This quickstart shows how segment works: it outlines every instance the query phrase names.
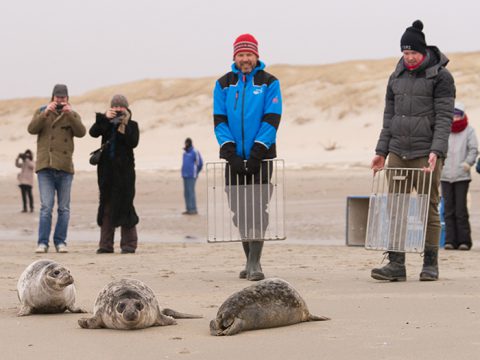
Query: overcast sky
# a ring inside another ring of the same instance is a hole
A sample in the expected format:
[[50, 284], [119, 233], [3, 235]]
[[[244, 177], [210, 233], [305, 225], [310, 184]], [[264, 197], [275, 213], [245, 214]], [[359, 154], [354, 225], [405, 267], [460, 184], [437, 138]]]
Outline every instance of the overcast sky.
[[403, 0], [399, 1], [377, 0], [267, 0], [245, 1], [213, 0], [138, 0], [134, 1], [118, 0], [2, 0], [0, 6], [0, 31], [2, 35], [0, 99], [36, 96], [48, 97], [55, 83], [68, 83], [71, 95], [78, 95], [98, 87], [148, 78], [165, 78], [219, 76], [228, 71], [231, 62], [232, 44], [237, 35], [248, 32], [258, 39], [261, 59], [268, 64], [322, 64], [357, 59], [376, 59], [400, 55], [399, 40], [405, 29], [417, 18], [424, 22], [427, 44], [436, 45], [444, 52], [475, 51], [480, 50], [480, 2], [469, 0], [446, 1], [430, 0]]

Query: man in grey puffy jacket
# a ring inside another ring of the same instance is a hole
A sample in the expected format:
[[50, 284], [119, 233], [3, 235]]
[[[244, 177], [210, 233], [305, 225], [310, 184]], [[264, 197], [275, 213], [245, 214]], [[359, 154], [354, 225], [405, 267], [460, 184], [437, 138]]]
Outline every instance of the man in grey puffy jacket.
[[[376, 153], [370, 166], [375, 172], [385, 167], [385, 161], [388, 155], [388, 168], [423, 168], [425, 172], [432, 174], [432, 187], [428, 215], [423, 266], [420, 276], [421, 281], [438, 280], [438, 249], [441, 229], [438, 210], [440, 176], [444, 159], [447, 154], [449, 137], [454, 108], [455, 90], [454, 80], [449, 71], [445, 68], [449, 60], [437, 47], [426, 45], [422, 21], [416, 20], [404, 33], [401, 39], [401, 48], [403, 55], [389, 79], [387, 86], [383, 125], [375, 151]], [[371, 276], [376, 280], [406, 281], [405, 253], [388, 252], [389, 262], [385, 267], [372, 269]]]

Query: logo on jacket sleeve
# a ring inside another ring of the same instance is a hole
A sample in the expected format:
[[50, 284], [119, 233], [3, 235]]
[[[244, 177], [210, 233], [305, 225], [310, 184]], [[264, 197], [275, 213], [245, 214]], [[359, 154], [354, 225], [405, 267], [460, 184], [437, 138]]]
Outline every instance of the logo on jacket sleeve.
[[278, 97], [274, 97], [272, 100], [273, 105], [274, 104], [277, 104], [279, 101]]

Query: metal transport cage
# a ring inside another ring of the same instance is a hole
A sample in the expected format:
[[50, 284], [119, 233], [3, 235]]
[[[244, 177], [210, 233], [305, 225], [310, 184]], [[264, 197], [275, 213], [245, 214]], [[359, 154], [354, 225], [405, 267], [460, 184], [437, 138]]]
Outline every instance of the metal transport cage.
[[260, 172], [254, 175], [239, 175], [231, 171], [230, 166], [224, 161], [206, 163], [207, 191], [207, 239], [209, 243], [259, 240], [264, 241], [286, 239], [285, 230], [285, 183], [284, 160], [280, 159], [263, 160], [260, 168]]
[[369, 204], [365, 249], [376, 250], [421, 253], [424, 249], [432, 180], [432, 174], [419, 169], [407, 168], [385, 168], [374, 175]]

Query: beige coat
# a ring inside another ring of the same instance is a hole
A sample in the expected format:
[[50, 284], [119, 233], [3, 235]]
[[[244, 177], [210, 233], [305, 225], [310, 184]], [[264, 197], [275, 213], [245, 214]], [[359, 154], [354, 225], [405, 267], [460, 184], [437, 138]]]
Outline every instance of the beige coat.
[[21, 172], [19, 173], [17, 177], [20, 185], [26, 185], [33, 186], [34, 178], [34, 172], [35, 166], [32, 160], [31, 160], [27, 158], [23, 161], [20, 161], [20, 157], [19, 159], [18, 156], [15, 162], [16, 167], [21, 168]]
[[59, 115], [55, 112], [49, 112], [45, 115], [45, 106], [36, 111], [28, 127], [28, 132], [34, 135], [38, 135], [37, 140], [37, 151], [36, 172], [48, 168], [65, 171], [74, 174], [74, 168], [72, 159], [74, 148], [73, 137], [82, 137], [86, 134], [86, 130], [78, 113], [74, 112], [68, 113], [63, 113]]

